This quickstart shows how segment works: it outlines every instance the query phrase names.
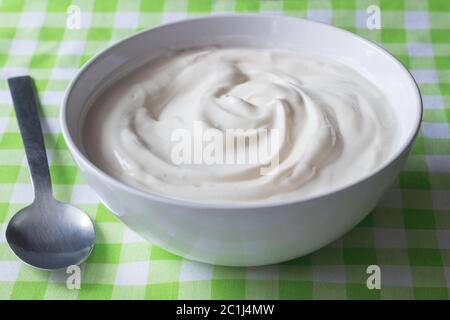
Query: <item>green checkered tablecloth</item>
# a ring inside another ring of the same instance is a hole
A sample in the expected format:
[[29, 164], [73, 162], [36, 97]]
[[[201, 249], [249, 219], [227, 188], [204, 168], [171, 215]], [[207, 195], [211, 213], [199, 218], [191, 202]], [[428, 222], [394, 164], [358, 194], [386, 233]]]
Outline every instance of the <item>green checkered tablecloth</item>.
[[[351, 299], [429, 298], [448, 299], [450, 292], [450, 0], [309, 0], [216, 0], [106, 0], [102, 1], [38, 0], [0, 0], [0, 299], [197, 299], [255, 298], [320, 299], [326, 298]], [[414, 74], [423, 95], [424, 109], [423, 125], [408, 162], [396, 183], [373, 212], [359, 225], [338, 241], [310, 255], [278, 265], [253, 268], [235, 268], [208, 265], [185, 260], [145, 241], [127, 228], [101, 204], [78, 171], [67, 149], [58, 124], [59, 107], [63, 93], [70, 80], [89, 58], [112, 43], [142, 29], [191, 16], [229, 12], [259, 12], [299, 16], [339, 26], [379, 43], [397, 57]], [[7, 223], [13, 214], [32, 200], [32, 190], [24, 153], [6, 81], [6, 77], [27, 73], [34, 76], [42, 104], [41, 115], [56, 198], [71, 202], [87, 212], [95, 223], [98, 238], [94, 251], [82, 268], [81, 290], [71, 290], [66, 287], [67, 273], [38, 271], [20, 263], [7, 246], [4, 235]], [[381, 290], [368, 290], [366, 269], [370, 264], [381, 267]], [[381, 29], [366, 29], [367, 7], [377, 5], [381, 10]], [[80, 29], [67, 28], [67, 21], [74, 8], [80, 10]]]

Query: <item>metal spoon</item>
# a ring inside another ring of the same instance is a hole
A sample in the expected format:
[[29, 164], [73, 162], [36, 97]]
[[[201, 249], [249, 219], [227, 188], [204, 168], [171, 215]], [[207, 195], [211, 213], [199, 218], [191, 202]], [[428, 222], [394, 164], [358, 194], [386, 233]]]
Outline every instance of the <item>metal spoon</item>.
[[10, 221], [6, 231], [6, 238], [9, 245], [17, 257], [27, 264], [42, 269], [51, 270], [64, 268], [82, 263], [90, 254], [94, 246], [95, 236], [93, 224], [85, 213], [73, 206], [58, 201], [53, 198], [49, 170], [42, 132], [37, 110], [37, 102], [32, 79], [28, 76], [22, 76], [8, 79], [9, 85], [24, 146], [31, 174], [35, 196], [33, 203], [16, 213]]

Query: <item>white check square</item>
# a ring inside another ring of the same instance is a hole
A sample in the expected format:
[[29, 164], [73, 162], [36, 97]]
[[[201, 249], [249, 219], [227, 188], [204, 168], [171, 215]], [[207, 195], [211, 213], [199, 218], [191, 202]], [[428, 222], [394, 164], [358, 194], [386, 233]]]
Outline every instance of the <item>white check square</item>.
[[208, 280], [212, 280], [213, 270], [214, 267], [212, 265], [196, 262], [186, 260], [181, 263], [179, 279], [181, 281], [191, 281]]
[[386, 266], [382, 265], [384, 266], [380, 266], [381, 276], [381, 285], [407, 287], [412, 286], [413, 282], [412, 279], [411, 270], [409, 266]]
[[407, 48], [408, 46], [408, 54], [411, 56], [433, 56], [433, 48], [432, 44], [427, 42], [423, 43], [419, 42], [411, 42], [413, 43], [408, 43]]
[[438, 138], [446, 139], [450, 138], [450, 136], [449, 127], [447, 123], [436, 123], [422, 122], [421, 129], [422, 135], [426, 138], [435, 138], [440, 139]]
[[32, 55], [36, 48], [37, 44], [37, 42], [33, 40], [13, 40], [11, 44], [10, 51], [8, 52], [12, 55]]
[[405, 13], [405, 25], [406, 29], [428, 29], [429, 27], [429, 21], [428, 12], [422, 11], [408, 11], [406, 12]]
[[45, 12], [23, 12], [20, 19], [18, 27], [22, 28], [36, 28], [41, 27], [45, 19]]
[[332, 12], [329, 10], [308, 10], [307, 13], [307, 18], [311, 20], [320, 22], [328, 24], [331, 24], [332, 20]]
[[138, 26], [139, 14], [140, 13], [134, 12], [117, 12], [115, 16], [114, 28], [130, 29], [134, 29]]
[[404, 229], [384, 229], [378, 228], [374, 230], [374, 241], [377, 248], [406, 248], [406, 237]]
[[177, 13], [171, 12], [167, 12], [163, 14], [162, 21], [164, 23], [175, 22], [186, 18], [188, 14], [179, 12]]
[[58, 50], [58, 54], [61, 55], [81, 55], [84, 53], [85, 43], [84, 41], [74, 40], [66, 40], [61, 42], [59, 47]]
[[438, 76], [435, 70], [423, 69], [414, 69], [416, 70], [411, 70], [411, 72], [413, 76], [418, 83], [422, 83], [435, 84], [439, 82], [438, 77]]
[[21, 262], [17, 261], [0, 261], [0, 281], [11, 282], [16, 280], [18, 276], [21, 266]]
[[430, 96], [424, 95], [423, 97], [422, 95], [423, 104], [425, 109], [443, 109], [444, 107], [444, 101], [442, 97], [443, 96]]
[[336, 266], [314, 266], [312, 270], [313, 272], [313, 280], [317, 282], [340, 283], [345, 283], [346, 279], [346, 275], [344, 266], [334, 265]]
[[115, 281], [115, 285], [143, 285], [147, 283], [148, 276], [149, 270], [149, 261], [142, 261], [140, 262], [122, 263], [118, 265]]
[[99, 202], [97, 195], [93, 191], [88, 185], [84, 185], [76, 184], [73, 187], [71, 202], [75, 204], [95, 204]]

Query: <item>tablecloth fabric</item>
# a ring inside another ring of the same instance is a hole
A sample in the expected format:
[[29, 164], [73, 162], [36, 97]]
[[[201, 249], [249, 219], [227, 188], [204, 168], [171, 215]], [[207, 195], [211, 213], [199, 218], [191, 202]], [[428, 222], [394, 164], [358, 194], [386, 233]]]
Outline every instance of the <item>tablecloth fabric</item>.
[[[154, 0], [150, 1], [114, 0], [99, 1], [37, 0], [0, 0], [0, 299], [296, 299], [448, 299], [450, 294], [450, 122], [450, 0], [333, 0], [279, 0], [220, 0]], [[238, 268], [215, 266], [193, 262], [174, 255], [145, 241], [126, 227], [100, 203], [77, 169], [65, 145], [58, 122], [59, 107], [64, 91], [72, 77], [89, 58], [111, 44], [137, 31], [162, 23], [199, 15], [234, 12], [257, 12], [290, 15], [319, 21], [341, 27], [378, 43], [395, 55], [413, 73], [423, 95], [424, 111], [422, 127], [406, 166], [392, 188], [377, 207], [364, 221], [338, 241], [310, 255], [291, 261], [266, 267]], [[95, 223], [98, 241], [91, 256], [82, 266], [81, 290], [69, 290], [66, 286], [67, 273], [38, 271], [22, 264], [14, 256], [5, 242], [5, 228], [12, 214], [33, 200], [32, 190], [25, 157], [6, 81], [6, 77], [26, 73], [34, 77], [42, 104], [41, 114], [55, 195], [59, 200], [73, 203], [88, 213]], [[366, 267], [377, 264], [381, 269], [381, 290], [368, 290]], [[368, 15], [366, 10], [371, 4], [381, 8], [381, 29], [369, 30], [366, 25]], [[66, 28], [69, 5], [76, 5], [81, 11], [81, 29]]]

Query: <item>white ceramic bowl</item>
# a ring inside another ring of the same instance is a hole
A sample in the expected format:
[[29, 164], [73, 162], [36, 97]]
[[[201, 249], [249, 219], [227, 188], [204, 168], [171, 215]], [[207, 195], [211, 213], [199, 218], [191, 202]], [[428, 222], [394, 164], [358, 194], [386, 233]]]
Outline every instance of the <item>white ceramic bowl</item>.
[[[421, 121], [422, 107], [420, 93], [411, 75], [394, 57], [376, 45], [350, 33], [333, 27], [305, 20], [281, 16], [253, 15], [227, 15], [205, 17], [164, 25], [139, 33], [108, 48], [88, 62], [70, 84], [63, 101], [61, 113], [61, 127], [69, 149], [87, 182], [97, 193], [103, 203], [127, 225], [148, 240], [176, 254], [195, 260], [216, 264], [236, 266], [250, 266], [270, 264], [292, 259], [316, 250], [338, 238], [351, 229], [371, 211], [397, 176], [405, 162]], [[202, 204], [168, 198], [136, 189], [117, 180], [95, 166], [85, 155], [80, 136], [81, 124], [91, 101], [118, 76], [169, 48], [174, 49], [208, 45], [230, 45], [275, 47], [325, 55], [354, 67], [379, 86], [399, 114], [400, 142], [389, 158], [373, 173], [339, 189], [300, 201], [292, 201], [274, 204]]]

